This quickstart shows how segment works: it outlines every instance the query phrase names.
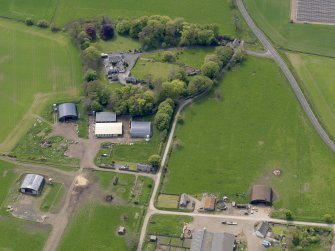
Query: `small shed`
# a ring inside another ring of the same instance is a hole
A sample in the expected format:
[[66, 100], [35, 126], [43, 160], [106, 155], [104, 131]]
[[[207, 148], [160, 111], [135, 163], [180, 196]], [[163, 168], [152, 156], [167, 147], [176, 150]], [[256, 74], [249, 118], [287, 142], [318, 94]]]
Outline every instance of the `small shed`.
[[261, 185], [255, 185], [252, 187], [251, 198], [251, 204], [259, 204], [272, 205], [273, 195], [272, 188], [267, 186]]
[[126, 231], [125, 227], [123, 226], [119, 226], [118, 230], [118, 234], [120, 235], [124, 235]]
[[148, 173], [154, 171], [153, 166], [148, 164], [143, 164], [139, 163], [138, 165], [137, 163], [137, 171], [142, 172], [146, 172]]
[[156, 242], [157, 240], [157, 236], [153, 235], [151, 235], [150, 238], [150, 242]]
[[33, 195], [36, 195], [41, 194], [43, 188], [45, 183], [45, 179], [43, 176], [36, 174], [26, 174], [20, 187], [19, 190], [22, 193]]
[[62, 122], [64, 122], [68, 120], [76, 120], [78, 119], [78, 115], [76, 105], [73, 103], [64, 103], [58, 105], [58, 120]]
[[188, 204], [190, 201], [189, 196], [187, 194], [183, 193], [184, 194], [181, 194], [179, 203], [179, 207], [184, 208], [186, 208]]
[[99, 138], [115, 137], [120, 136], [123, 134], [122, 122], [118, 123], [96, 123], [95, 126], [95, 136]]
[[209, 211], [214, 211], [215, 209], [215, 205], [216, 199], [215, 197], [206, 195], [204, 199], [204, 210]]
[[131, 137], [136, 138], [144, 138], [151, 137], [152, 135], [152, 126], [151, 122], [133, 121], [131, 123], [131, 127], [130, 131]]
[[268, 222], [266, 221], [261, 222], [257, 227], [256, 230], [256, 236], [257, 236], [261, 238], [265, 238], [266, 237], [268, 232], [269, 232], [271, 228]]
[[109, 123], [116, 122], [116, 113], [112, 112], [96, 112], [96, 117], [95, 119], [96, 123]]

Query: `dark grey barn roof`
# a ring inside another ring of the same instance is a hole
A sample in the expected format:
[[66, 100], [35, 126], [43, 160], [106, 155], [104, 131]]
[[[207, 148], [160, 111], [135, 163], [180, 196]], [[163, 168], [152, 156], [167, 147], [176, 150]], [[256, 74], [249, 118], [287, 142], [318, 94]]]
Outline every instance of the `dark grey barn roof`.
[[261, 223], [260, 223], [257, 229], [257, 231], [263, 235], [265, 237], [269, 231], [270, 230], [270, 226], [268, 222], [264, 221]]
[[58, 111], [59, 119], [62, 119], [68, 117], [78, 117], [76, 106], [74, 103], [64, 103], [59, 105], [58, 106]]
[[96, 115], [96, 122], [116, 122], [116, 113], [112, 112], [97, 112]]
[[147, 137], [147, 135], [151, 136], [152, 134], [152, 129], [151, 122], [144, 122], [136, 121], [132, 121], [131, 124], [131, 128], [130, 132], [132, 137], [143, 137], [143, 138]]
[[43, 182], [44, 178], [43, 176], [36, 174], [26, 174], [26, 175], [20, 187], [21, 188], [27, 189], [31, 189], [37, 191], [38, 191]]
[[234, 250], [235, 240], [235, 236], [229, 233], [212, 233], [208, 231], [206, 230], [208, 229], [203, 229], [201, 230], [195, 231], [195, 232], [192, 239], [191, 246], [191, 251], [232, 251]]

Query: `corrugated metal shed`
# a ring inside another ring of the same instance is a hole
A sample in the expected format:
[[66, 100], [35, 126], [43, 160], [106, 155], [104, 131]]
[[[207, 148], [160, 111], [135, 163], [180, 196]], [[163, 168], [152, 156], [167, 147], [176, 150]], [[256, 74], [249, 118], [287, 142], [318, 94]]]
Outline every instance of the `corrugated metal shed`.
[[20, 191], [24, 193], [37, 194], [38, 194], [42, 191], [41, 190], [43, 187], [45, 180], [43, 176], [36, 174], [26, 174], [22, 183], [20, 187]]
[[116, 122], [116, 113], [112, 112], [97, 112], [96, 115], [96, 123], [101, 123]]
[[152, 134], [152, 127], [151, 122], [150, 122], [132, 121], [131, 124], [131, 128], [130, 133], [132, 137], [145, 138], [149, 135], [150, 138]]
[[235, 242], [235, 237], [233, 234], [227, 233], [212, 233], [208, 231], [206, 230], [208, 229], [201, 229], [203, 230], [198, 230], [194, 232], [191, 244], [191, 246], [190, 250], [193, 251], [232, 251], [234, 250]]
[[122, 128], [122, 124], [121, 122], [119, 123], [96, 123], [95, 126], [95, 133], [96, 137], [111, 137], [115, 136], [122, 135], [123, 132]]
[[58, 106], [58, 118], [61, 122], [62, 121], [69, 119], [78, 119], [78, 115], [76, 107], [77, 106], [73, 103], [64, 103], [59, 105]]

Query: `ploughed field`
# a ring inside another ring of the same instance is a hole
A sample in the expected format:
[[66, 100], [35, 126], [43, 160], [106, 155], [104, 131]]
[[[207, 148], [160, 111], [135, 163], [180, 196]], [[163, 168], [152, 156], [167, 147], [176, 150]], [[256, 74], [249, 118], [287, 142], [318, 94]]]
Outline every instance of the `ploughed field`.
[[[176, 135], [182, 146], [173, 150], [168, 166], [167, 176], [162, 192], [170, 194], [190, 193], [196, 195], [206, 192], [219, 192], [233, 197], [237, 193], [246, 195], [253, 184], [268, 184], [273, 187], [277, 197], [275, 208], [286, 208], [292, 210], [294, 217], [320, 219], [326, 213], [331, 212], [335, 204], [331, 199], [334, 186], [332, 181], [335, 176], [335, 156], [321, 140], [300, 107], [289, 85], [277, 66], [270, 60], [248, 57], [247, 61], [226, 74], [217, 88], [212, 93], [186, 108], [184, 115], [184, 124], [177, 126]], [[271, 172], [276, 168], [282, 171], [281, 176], [274, 176]]]

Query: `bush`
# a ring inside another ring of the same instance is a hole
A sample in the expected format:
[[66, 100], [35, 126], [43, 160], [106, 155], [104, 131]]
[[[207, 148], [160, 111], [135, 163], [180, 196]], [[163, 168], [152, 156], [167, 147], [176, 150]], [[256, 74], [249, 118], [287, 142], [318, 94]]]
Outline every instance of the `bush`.
[[51, 23], [50, 26], [50, 28], [52, 32], [56, 32], [60, 31], [60, 28], [58, 26], [57, 27], [55, 23]]
[[94, 24], [92, 23], [88, 23], [90, 24], [87, 24], [85, 31], [86, 29], [86, 33], [88, 36], [92, 41], [96, 39], [96, 28]]
[[100, 53], [96, 47], [90, 45], [90, 46], [83, 51], [84, 66], [87, 68], [90, 68], [94, 70], [98, 70], [100, 66], [101, 63], [100, 58]]
[[173, 113], [174, 105], [174, 104], [173, 100], [168, 98], [159, 105], [158, 110], [156, 114], [154, 119], [154, 123], [157, 129], [162, 132], [163, 131], [168, 130], [170, 125]]
[[87, 70], [84, 76], [84, 80], [87, 82], [93, 81], [98, 79], [98, 75], [97, 75], [96, 71], [95, 71], [91, 69]]
[[101, 28], [101, 30], [100, 35], [101, 39], [105, 40], [109, 40], [113, 38], [115, 33], [114, 28], [112, 24], [103, 24]]
[[160, 155], [151, 155], [148, 159], [148, 163], [154, 167], [159, 167], [161, 160], [161, 159]]
[[37, 26], [41, 28], [48, 28], [49, 26], [49, 24], [46, 20], [42, 19], [43, 20], [38, 20], [37, 22]]
[[201, 67], [202, 76], [203, 75], [211, 79], [213, 79], [217, 77], [219, 73], [219, 66], [216, 62], [210, 61], [206, 63]]
[[193, 96], [203, 92], [210, 89], [212, 87], [213, 83], [213, 81], [207, 77], [205, 76], [195, 76], [190, 82], [188, 86], [188, 90], [189, 94]]
[[333, 222], [333, 218], [331, 214], [325, 214], [324, 217], [325, 222], [329, 224], [331, 224]]
[[34, 24], [34, 20], [33, 22], [32, 18], [26, 18], [25, 20], [25, 24], [29, 26], [35, 25]]
[[176, 61], [176, 58], [174, 53], [169, 51], [165, 51], [164, 53], [163, 51], [162, 60], [163, 62], [167, 62], [171, 63]]

